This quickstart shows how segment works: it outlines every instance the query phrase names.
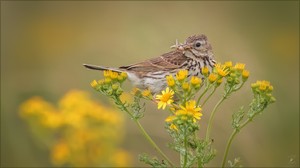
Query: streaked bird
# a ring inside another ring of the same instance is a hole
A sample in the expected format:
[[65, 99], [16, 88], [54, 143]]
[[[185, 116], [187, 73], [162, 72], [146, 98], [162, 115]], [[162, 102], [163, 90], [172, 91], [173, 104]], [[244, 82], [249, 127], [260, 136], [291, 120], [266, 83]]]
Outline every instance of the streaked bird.
[[202, 67], [207, 66], [211, 70], [214, 66], [216, 62], [214, 59], [214, 55], [212, 51], [212, 48], [205, 35], [201, 34], [202, 35], [194, 35], [187, 38], [184, 43], [178, 43], [176, 39], [176, 45], [170, 46], [173, 50], [167, 53], [163, 54], [158, 57], [143, 61], [138, 63], [125, 66], [117, 67], [119, 68], [100, 66], [87, 64], [83, 64], [86, 68], [94, 70], [111, 70], [117, 72], [126, 72], [130, 81], [137, 87], [141, 89], [150, 89], [153, 94], [157, 93], [164, 89], [167, 86], [165, 77], [170, 74], [175, 75], [179, 70], [184, 69], [188, 70], [189, 72], [188, 76], [194, 76], [203, 77], [201, 72]]

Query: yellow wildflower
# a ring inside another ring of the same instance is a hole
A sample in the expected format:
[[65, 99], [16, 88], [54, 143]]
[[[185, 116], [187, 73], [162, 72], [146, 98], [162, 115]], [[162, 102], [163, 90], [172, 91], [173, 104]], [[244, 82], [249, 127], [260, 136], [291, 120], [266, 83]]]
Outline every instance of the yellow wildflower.
[[175, 120], [176, 118], [177, 120], [177, 117], [173, 115], [168, 117], [164, 120], [167, 122], [171, 122]]
[[[122, 150], [118, 150], [111, 158], [110, 162], [114, 163], [115, 161], [116, 166], [114, 167], [131, 167], [129, 166], [132, 159], [129, 153], [121, 149]], [[98, 157], [97, 159], [99, 159]]]
[[127, 76], [128, 76], [126, 72], [121, 72], [120, 76], [124, 77], [122, 78], [127, 78]]
[[207, 66], [204, 66], [202, 69], [202, 74], [205, 76], [207, 76], [209, 72], [209, 70]]
[[216, 81], [218, 77], [218, 75], [213, 73], [212, 73], [208, 76], [208, 80], [212, 83]]
[[229, 74], [229, 70], [225, 68], [227, 67], [225, 66], [220, 64], [216, 64], [215, 67], [217, 72], [220, 76], [224, 77]]
[[185, 81], [182, 85], [183, 90], [187, 91], [191, 88], [190, 87], [189, 83], [186, 82]]
[[90, 83], [93, 88], [95, 88], [98, 84], [96, 80], [94, 80]]
[[119, 84], [116, 83], [112, 85], [112, 89], [115, 90], [117, 90], [119, 88]]
[[105, 84], [104, 83], [104, 80], [102, 79], [100, 80], [98, 80], [98, 84], [101, 85]]
[[61, 165], [65, 163], [65, 161], [66, 163], [70, 154], [69, 148], [66, 143], [62, 142], [59, 142], [59, 143], [55, 145], [52, 151], [52, 154], [51, 155], [53, 164], [57, 165]]
[[105, 78], [110, 77], [110, 75], [111, 71], [109, 70], [105, 70], [104, 69], [103, 74]]
[[178, 131], [178, 129], [176, 125], [172, 124], [170, 125], [170, 129], [177, 131]]
[[184, 106], [180, 106], [181, 109], [176, 112], [175, 115], [179, 116], [184, 115], [191, 116], [193, 118], [193, 122], [196, 122], [196, 120], [200, 120], [202, 115], [201, 110], [201, 108], [200, 107], [196, 107], [196, 102], [195, 100], [191, 100], [187, 102], [186, 103], [184, 108]]
[[165, 109], [166, 105], [168, 105], [172, 103], [173, 103], [174, 100], [172, 99], [174, 94], [174, 92], [175, 91], [171, 90], [168, 86], [165, 91], [164, 89], [162, 92], [162, 95], [158, 95], [157, 94], [156, 99], [159, 100], [158, 105], [158, 109], [163, 108], [161, 109]]
[[228, 61], [224, 63], [224, 67], [225, 66], [229, 68], [232, 67], [232, 62], [230, 61]]
[[111, 78], [105, 78], [104, 82], [108, 84], [109, 83], [111, 82]]
[[269, 81], [268, 81], [262, 80], [264, 81], [257, 81], [257, 82], [252, 84], [251, 87], [253, 88], [257, 88], [261, 91], [271, 91], [273, 90], [273, 86], [271, 85]]
[[151, 91], [148, 89], [142, 91], [142, 95], [145, 97], [147, 97], [151, 96]]
[[110, 71], [110, 78], [113, 79], [113, 80], [118, 78], [118, 73], [113, 71]]
[[166, 76], [167, 83], [169, 87], [173, 87], [175, 85], [175, 81], [172, 75], [167, 75], [169, 76]]
[[186, 78], [188, 75], [188, 71], [186, 70], [179, 70], [176, 75], [176, 79], [179, 81], [181, 81], [185, 79], [186, 79]]
[[117, 80], [118, 78], [118, 81], [122, 82], [124, 79], [121, 75], [118, 75]]
[[220, 76], [224, 77], [229, 74], [229, 70], [226, 70], [225, 67], [223, 69], [219, 68], [217, 68], [217, 71]]
[[243, 70], [242, 72], [242, 76], [243, 80], [247, 80], [249, 76], [250, 72], [246, 70]]
[[272, 90], [274, 89], [272, 85], [270, 85], [268, 90], [270, 91], [274, 91]]
[[235, 67], [234, 68], [241, 71], [244, 70], [245, 66], [245, 64], [241, 63], [236, 63]]
[[201, 84], [202, 82], [201, 78], [199, 78], [196, 76], [192, 76], [190, 81], [193, 86], [196, 86]]

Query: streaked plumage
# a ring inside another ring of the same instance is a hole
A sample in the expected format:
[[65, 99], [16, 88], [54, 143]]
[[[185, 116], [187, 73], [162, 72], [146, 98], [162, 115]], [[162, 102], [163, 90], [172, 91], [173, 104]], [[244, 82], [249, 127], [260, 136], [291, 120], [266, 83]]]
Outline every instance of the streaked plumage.
[[195, 35], [187, 38], [183, 44], [179, 44], [176, 40], [176, 44], [171, 47], [176, 49], [169, 52], [161, 55], [161, 56], [137, 63], [126, 66], [122, 66], [118, 68], [99, 66], [84, 64], [84, 66], [90, 69], [97, 70], [110, 70], [120, 72], [125, 72], [128, 74], [128, 78], [132, 81], [134, 85], [142, 89], [149, 88], [153, 93], [157, 93], [166, 87], [166, 83], [165, 76], [171, 74], [175, 74], [178, 70], [183, 69], [187, 69], [189, 72], [189, 76], [202, 76], [201, 68], [205, 66], [212, 68], [214, 66], [215, 62], [213, 58], [213, 54], [211, 45], [209, 44], [205, 35]]

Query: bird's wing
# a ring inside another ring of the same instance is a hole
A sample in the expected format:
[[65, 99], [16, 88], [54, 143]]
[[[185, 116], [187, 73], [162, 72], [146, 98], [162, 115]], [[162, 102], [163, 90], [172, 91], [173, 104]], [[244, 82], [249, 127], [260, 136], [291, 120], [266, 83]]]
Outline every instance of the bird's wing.
[[134, 71], [143, 73], [161, 71], [168, 71], [176, 69], [181, 68], [185, 61], [186, 61], [186, 57], [184, 56], [183, 52], [178, 50], [175, 50], [164, 54], [159, 57], [151, 59], [138, 63], [126, 66], [119, 67], [121, 68], [119, 69], [124, 69], [130, 71]]

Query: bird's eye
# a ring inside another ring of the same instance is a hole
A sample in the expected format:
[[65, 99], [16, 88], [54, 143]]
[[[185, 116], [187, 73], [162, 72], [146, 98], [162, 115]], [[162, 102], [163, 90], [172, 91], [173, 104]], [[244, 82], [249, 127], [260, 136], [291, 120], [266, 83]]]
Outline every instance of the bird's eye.
[[201, 43], [200, 42], [196, 42], [195, 44], [195, 48], [196, 46], [197, 48], [201, 46]]

